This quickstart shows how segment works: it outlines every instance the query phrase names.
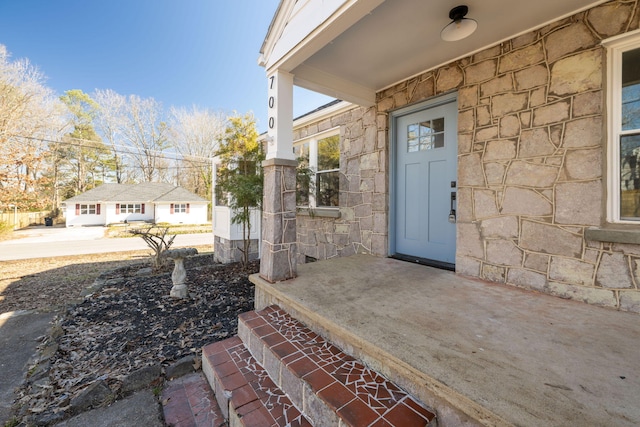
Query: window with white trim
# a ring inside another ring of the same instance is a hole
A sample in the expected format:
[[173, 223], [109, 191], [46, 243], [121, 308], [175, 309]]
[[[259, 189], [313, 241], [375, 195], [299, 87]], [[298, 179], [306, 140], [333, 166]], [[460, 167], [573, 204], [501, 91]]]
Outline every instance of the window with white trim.
[[141, 204], [120, 204], [120, 213], [126, 214], [141, 213]]
[[326, 133], [320, 134], [308, 139], [298, 141], [294, 145], [294, 153], [298, 159], [300, 166], [311, 171], [310, 175], [307, 179], [299, 174], [297, 193], [297, 206], [312, 207], [339, 207], [339, 201], [340, 141], [339, 129], [334, 129]]
[[187, 204], [174, 204], [174, 213], [187, 213]]
[[607, 41], [605, 45], [609, 48], [608, 65], [609, 144], [608, 149], [609, 158], [608, 179], [609, 193], [607, 218], [610, 222], [633, 223], [640, 221], [640, 33], [636, 32]]
[[96, 208], [96, 204], [80, 204], [79, 213], [81, 215], [94, 215], [97, 213]]

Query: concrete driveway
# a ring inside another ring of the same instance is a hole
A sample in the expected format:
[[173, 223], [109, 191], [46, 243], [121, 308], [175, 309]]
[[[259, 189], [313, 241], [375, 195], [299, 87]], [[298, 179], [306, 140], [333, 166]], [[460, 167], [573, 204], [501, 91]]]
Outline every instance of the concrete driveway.
[[[140, 238], [133, 237], [129, 238], [104, 238], [107, 229], [101, 226], [89, 227], [72, 227], [74, 228], [37, 226], [15, 231], [12, 239], [0, 242], [0, 261], [16, 260], [37, 258], [118, 252], [149, 249], [145, 242]], [[199, 234], [185, 234], [176, 236], [173, 247], [202, 246], [210, 245], [213, 250], [213, 233], [201, 233]]]
[[107, 228], [100, 226], [74, 227], [67, 228], [63, 226], [56, 226], [52, 227], [42, 226], [32, 226], [27, 228], [13, 231], [11, 236], [11, 240], [1, 241], [0, 245], [29, 244], [34, 244], [50, 242], [93, 240], [104, 238]]

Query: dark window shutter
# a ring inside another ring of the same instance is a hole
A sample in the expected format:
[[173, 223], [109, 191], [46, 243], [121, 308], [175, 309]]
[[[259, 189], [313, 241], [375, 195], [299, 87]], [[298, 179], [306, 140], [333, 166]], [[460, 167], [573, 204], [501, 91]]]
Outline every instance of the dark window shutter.
[[76, 204], [75, 207], [75, 214], [78, 215], [80, 214], [80, 204]]
[[186, 205], [186, 213], [188, 214], [190, 211], [190, 205], [188, 202]]
[[141, 213], [144, 214], [145, 214], [145, 204], [143, 204], [145, 203], [141, 204]]
[[116, 215], [119, 215], [120, 213], [120, 204], [116, 203], [115, 207], [116, 211]]
[[101, 206], [102, 205], [98, 204], [96, 206], [96, 214], [99, 215], [100, 215], [101, 212], [100, 211]]
[[174, 204], [170, 204], [170, 214], [174, 214]]

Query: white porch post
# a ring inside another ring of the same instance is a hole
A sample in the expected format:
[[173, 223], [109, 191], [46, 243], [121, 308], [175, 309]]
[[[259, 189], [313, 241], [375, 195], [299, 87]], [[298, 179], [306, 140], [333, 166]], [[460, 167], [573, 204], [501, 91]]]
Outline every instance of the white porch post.
[[268, 76], [268, 144], [266, 159], [276, 159], [296, 160], [293, 151], [293, 75], [279, 70], [277, 70]]
[[286, 280], [296, 276], [296, 171], [297, 163], [293, 151], [293, 75], [279, 70], [268, 73], [268, 104], [269, 108], [268, 131], [268, 144], [266, 158], [263, 164], [264, 170], [263, 217], [262, 240], [262, 255], [260, 267], [260, 276], [271, 282]]

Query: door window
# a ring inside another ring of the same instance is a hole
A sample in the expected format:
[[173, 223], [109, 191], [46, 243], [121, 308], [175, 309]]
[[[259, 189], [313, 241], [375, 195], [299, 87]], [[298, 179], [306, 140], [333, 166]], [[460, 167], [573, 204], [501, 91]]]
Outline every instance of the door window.
[[444, 147], [444, 136], [445, 120], [443, 117], [416, 123], [414, 123], [407, 126], [407, 152], [414, 152], [430, 150]]

